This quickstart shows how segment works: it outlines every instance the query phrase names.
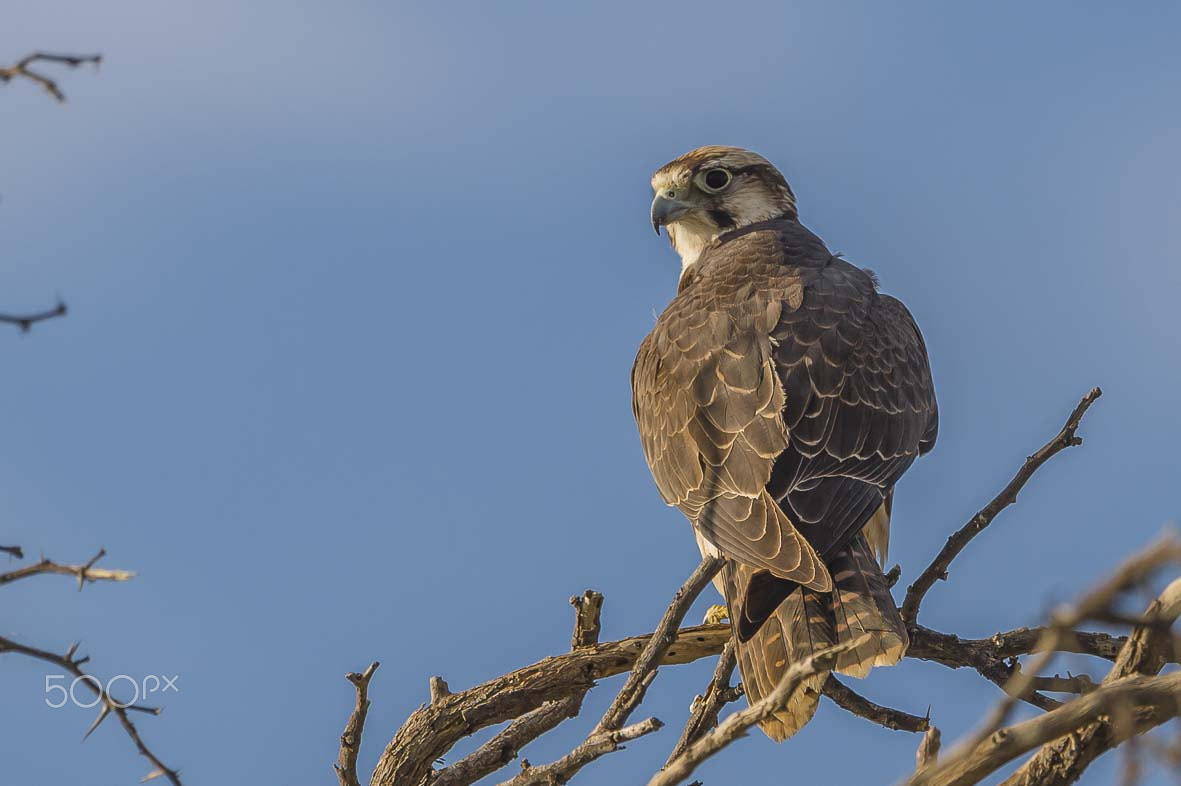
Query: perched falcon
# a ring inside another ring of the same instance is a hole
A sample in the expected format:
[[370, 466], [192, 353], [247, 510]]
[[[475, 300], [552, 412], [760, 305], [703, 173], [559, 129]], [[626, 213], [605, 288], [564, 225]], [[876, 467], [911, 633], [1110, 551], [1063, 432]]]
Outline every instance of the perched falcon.
[[[895, 664], [904, 654], [909, 641], [881, 569], [887, 551], [892, 488], [916, 458], [932, 449], [937, 436], [937, 406], [925, 344], [913, 318], [900, 301], [878, 292], [875, 275], [836, 256], [799, 221], [794, 195], [781, 173], [759, 154], [731, 147], [704, 147], [678, 158], [654, 173], [651, 219], [657, 233], [663, 225], [683, 262], [678, 291], [640, 346], [632, 372], [633, 407], [647, 461], [664, 500], [688, 516], [702, 552], [722, 555], [726, 563], [715, 582], [727, 600], [745, 692], [752, 703], [773, 690], [789, 663], [829, 644], [871, 633], [871, 642], [841, 655], [834, 669], [861, 678], [874, 666]], [[809, 681], [784, 711], [761, 725], [774, 740], [787, 739], [813, 716], [826, 673]]]

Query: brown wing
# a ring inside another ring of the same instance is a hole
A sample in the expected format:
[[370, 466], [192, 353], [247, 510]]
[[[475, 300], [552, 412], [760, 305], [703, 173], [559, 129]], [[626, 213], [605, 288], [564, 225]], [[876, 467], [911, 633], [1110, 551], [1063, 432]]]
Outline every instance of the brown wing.
[[852, 540], [884, 502], [890, 490], [916, 457], [932, 448], [937, 435], [938, 413], [925, 346], [911, 315], [898, 300], [878, 293], [871, 275], [837, 258], [807, 273], [803, 307], [784, 314], [773, 335], [777, 371], [785, 391], [785, 420], [791, 443], [776, 462], [768, 489], [820, 554], [830, 556]]
[[798, 307], [803, 296], [799, 278], [780, 275], [755, 282], [743, 275], [683, 289], [642, 344], [632, 371], [633, 406], [647, 459], [665, 501], [682, 509], [703, 537], [730, 558], [816, 590], [829, 591], [832, 582], [821, 559], [766, 489], [776, 460], [790, 444], [784, 420], [784, 391], [777, 374], [771, 335], [784, 310]]
[[832, 586], [822, 560], [850, 542], [882, 505], [891, 488], [918, 455], [934, 445], [938, 414], [925, 348], [912, 318], [899, 301], [877, 293], [872, 275], [832, 255], [814, 235], [792, 220], [750, 231], [741, 230], [708, 251], [697, 264], [698, 272], [668, 307], [641, 346], [633, 372], [633, 405], [649, 465], [665, 500], [683, 510], [705, 539], [726, 555], [778, 577], [825, 592]]

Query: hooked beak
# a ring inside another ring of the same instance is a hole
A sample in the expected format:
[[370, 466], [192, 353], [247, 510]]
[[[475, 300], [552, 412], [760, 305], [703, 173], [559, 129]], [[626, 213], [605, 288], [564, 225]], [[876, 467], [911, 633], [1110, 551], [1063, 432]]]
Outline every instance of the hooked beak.
[[681, 217], [690, 210], [691, 206], [672, 198], [667, 197], [659, 192], [652, 201], [650, 215], [653, 227], [657, 235], [659, 235], [660, 227], [665, 226]]

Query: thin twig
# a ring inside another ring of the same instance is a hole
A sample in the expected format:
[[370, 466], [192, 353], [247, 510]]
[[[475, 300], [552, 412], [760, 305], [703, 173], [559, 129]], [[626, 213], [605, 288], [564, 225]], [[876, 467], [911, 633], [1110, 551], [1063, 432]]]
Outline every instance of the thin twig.
[[[1112, 607], [1120, 593], [1143, 582], [1165, 564], [1181, 562], [1181, 541], [1170, 533], [1124, 562], [1113, 574], [1084, 595], [1073, 605], [1060, 608], [1051, 616], [1051, 625], [1045, 628], [1034, 648], [1038, 653], [1024, 670], [1015, 669], [1005, 685], [1006, 696], [988, 715], [978, 731], [965, 742], [960, 744], [937, 765], [913, 776], [911, 782], [945, 784], [949, 773], [956, 773], [965, 761], [979, 756], [991, 741], [997, 743], [997, 735], [1007, 721], [1017, 701], [1029, 697], [1037, 678], [1047, 667], [1064, 642], [1075, 638], [1074, 627], [1090, 619], [1099, 611]], [[1056, 714], [1100, 693], [1095, 691], [1056, 708], [1046, 715]], [[1128, 639], [1116, 660], [1113, 673], [1120, 673], [1119, 664], [1135, 635]], [[1016, 750], [1001, 763], [1030, 749]], [[1030, 748], [1043, 743], [1052, 737], [1031, 743]], [[1181, 610], [1181, 600], [1176, 609]]]
[[670, 762], [649, 781], [648, 786], [674, 786], [691, 775], [698, 765], [740, 737], [752, 726], [770, 717], [785, 706], [805, 679], [830, 669], [841, 652], [863, 645], [872, 638], [869, 633], [855, 640], [844, 642], [820, 651], [793, 664], [787, 669], [776, 688], [768, 695], [751, 706], [733, 713], [714, 729], [691, 745], [679, 756]]
[[637, 734], [621, 737], [623, 727], [632, 712], [641, 703], [661, 661], [676, 639], [678, 627], [693, 602], [722, 566], [722, 559], [716, 556], [705, 556], [694, 571], [677, 592], [656, 629], [636, 661], [624, 685], [587, 738], [567, 755], [548, 765], [527, 769], [503, 786], [542, 786], [553, 783], [565, 783], [584, 766], [605, 754], [617, 749], [619, 741], [658, 729], [662, 725], [655, 717], [630, 728]]
[[1176, 717], [1178, 712], [1178, 698], [1181, 694], [1181, 671], [1161, 676], [1132, 675], [1105, 685], [1052, 711], [1023, 722], [993, 732], [964, 753], [936, 766], [919, 771], [907, 782], [911, 786], [937, 785], [942, 786], [965, 786], [976, 783], [1008, 762], [1020, 755], [1111, 713], [1117, 705], [1148, 707], [1159, 717]]
[[731, 687], [730, 681], [737, 664], [737, 656], [733, 640], [727, 642], [720, 656], [713, 675], [704, 695], [696, 697], [693, 703], [690, 716], [678, 741], [666, 761], [666, 766], [683, 753], [686, 748], [718, 724], [719, 714], [725, 704], [740, 697], [742, 692]]
[[95, 568], [96, 562], [106, 555], [105, 549], [100, 549], [87, 563], [79, 565], [70, 565], [57, 563], [45, 558], [36, 563], [4, 573], [0, 573], [0, 586], [22, 579], [37, 575], [47, 574], [70, 575], [76, 577], [79, 591], [87, 582], [106, 581], [125, 582], [135, 577], [136, 572], [124, 570]]
[[97, 54], [76, 56], [35, 52], [19, 60], [14, 66], [0, 67], [0, 83], [6, 83], [15, 78], [22, 78], [27, 79], [39, 85], [60, 103], [65, 101], [65, 97], [55, 81], [38, 72], [32, 71], [29, 66], [37, 62], [56, 63], [75, 68], [83, 64], [92, 63], [97, 67], [102, 62], [102, 56]]
[[174, 786], [181, 786], [178, 771], [167, 767], [146, 745], [129, 715], [130, 710], [156, 715], [161, 712], [160, 708], [143, 705], [121, 703], [114, 699], [100, 681], [82, 670], [81, 666], [88, 661], [89, 657], [75, 657], [78, 644], [74, 645], [63, 655], [20, 644], [4, 637], [0, 637], [0, 654], [9, 653], [19, 654], [58, 666], [76, 677], [75, 683], [84, 684], [101, 702], [99, 714], [86, 733], [84, 739], [90, 735], [110, 714], [116, 716], [141, 755], [147, 759], [156, 768], [143, 778], [141, 782], [164, 776]]
[[[1004, 786], [1064, 785], [1074, 782], [1092, 761], [1119, 743], [1122, 737], [1114, 723], [1099, 721], [1074, 731], [1070, 736], [1045, 745], [1004, 782]], [[1107, 684], [1132, 674], [1157, 674], [1174, 655], [1172, 637], [1157, 626], [1146, 626], [1136, 629], [1129, 637], [1103, 683]], [[1170, 583], [1146, 611], [1144, 616], [1171, 623], [1181, 614], [1181, 578]], [[1154, 719], [1142, 719], [1142, 727], [1151, 724]]]
[[468, 786], [489, 774], [502, 768], [515, 759], [524, 746], [569, 718], [575, 717], [580, 711], [584, 692], [574, 696], [548, 703], [522, 716], [471, 754], [452, 765], [439, 770], [431, 781], [431, 786]]
[[[414, 712], [385, 747], [373, 780], [374, 786], [400, 785], [421, 786], [431, 774], [431, 764], [463, 738], [483, 728], [517, 718], [548, 703], [586, 692], [596, 681], [629, 671], [650, 639], [651, 633], [582, 648], [551, 657], [446, 697], [441, 703], [424, 705]], [[964, 639], [916, 624], [909, 629], [911, 642], [906, 657], [936, 662], [949, 668], [971, 668], [1036, 651], [1047, 628], [1023, 628], [1002, 632], [986, 639]], [[661, 665], [683, 664], [719, 655], [733, 636], [728, 623], [687, 627], [678, 631], [676, 641], [665, 654]], [[1060, 651], [1080, 653], [1113, 660], [1126, 640], [1101, 633], [1075, 632], [1059, 641]]]
[[64, 317], [68, 312], [68, 307], [60, 300], [54, 308], [44, 311], [31, 314], [17, 315], [0, 313], [0, 323], [17, 325], [22, 333], [27, 333], [31, 328], [33, 324], [55, 318]]
[[1075, 408], [1058, 434], [1035, 453], [1027, 458], [1020, 470], [998, 495], [949, 538], [937, 556], [908, 588], [901, 610], [903, 620], [910, 624], [917, 620], [920, 605], [926, 594], [936, 581], [946, 579], [949, 566], [956, 556], [1007, 507], [1015, 502], [1018, 494], [1035, 472], [1051, 458], [1066, 448], [1079, 445], [1083, 442], [1076, 432], [1086, 411], [1103, 394], [1097, 386], [1084, 396]]
[[[410, 716], [389, 742], [378, 762], [372, 782], [373, 786], [421, 786], [430, 777], [433, 764], [461, 739], [489, 726], [517, 718], [549, 702], [584, 693], [599, 680], [630, 671], [652, 637], [651, 633], [587, 647], [553, 656], [463, 691], [452, 693], [439, 702], [423, 705]], [[681, 629], [661, 661], [662, 665], [689, 663], [705, 657], [718, 655], [731, 637], [730, 625], [701, 625]]]
[[916, 733], [927, 732], [930, 728], [929, 718], [914, 715], [877, 704], [862, 696], [837, 679], [834, 675], [830, 674], [823, 687], [822, 694], [846, 711], [889, 729]]
[[338, 756], [338, 763], [334, 766], [340, 786], [360, 786], [356, 767], [363, 735], [364, 725], [370, 702], [367, 697], [369, 683], [380, 664], [374, 661], [361, 673], [350, 672], [345, 677], [356, 689], [356, 703], [340, 739], [340, 748]]

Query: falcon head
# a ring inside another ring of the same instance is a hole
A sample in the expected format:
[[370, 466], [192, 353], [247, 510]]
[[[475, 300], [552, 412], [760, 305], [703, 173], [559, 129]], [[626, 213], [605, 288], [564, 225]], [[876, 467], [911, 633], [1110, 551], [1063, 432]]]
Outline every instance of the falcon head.
[[705, 246], [724, 232], [769, 219], [797, 216], [795, 198], [783, 175], [768, 161], [758, 154], [739, 148], [719, 146], [709, 146], [696, 149], [661, 167], [651, 180], [655, 195], [651, 207], [651, 220], [658, 235], [660, 226], [666, 226], [672, 246], [682, 258], [683, 270], [693, 264]]

